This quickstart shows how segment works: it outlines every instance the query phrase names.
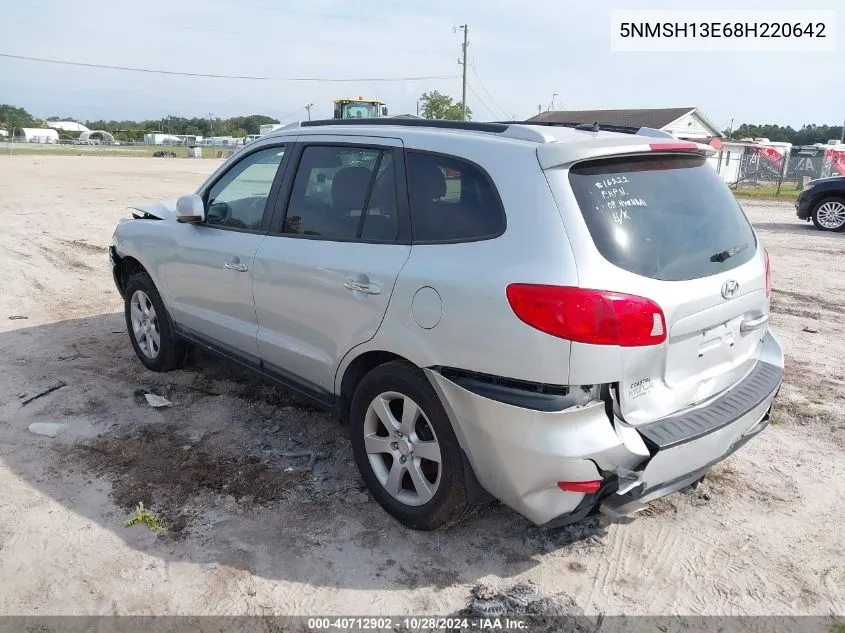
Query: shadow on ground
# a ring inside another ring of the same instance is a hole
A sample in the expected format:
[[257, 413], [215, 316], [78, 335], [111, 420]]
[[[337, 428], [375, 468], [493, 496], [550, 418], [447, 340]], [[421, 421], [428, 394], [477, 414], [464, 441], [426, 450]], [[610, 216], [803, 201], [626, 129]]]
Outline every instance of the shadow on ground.
[[[149, 373], [134, 357], [121, 314], [105, 314], [0, 333], [0, 370], [8, 378], [0, 384], [0, 460], [31, 488], [54, 499], [72, 512], [117, 534], [128, 546], [166, 560], [195, 562], [202, 570], [224, 565], [263, 577], [330, 587], [378, 589], [445, 587], [491, 575], [507, 578], [535, 566], [537, 555], [567, 547], [573, 559], [586, 548], [599, 546], [604, 529], [598, 518], [553, 531], [537, 529], [508, 508], [493, 504], [473, 510], [459, 525], [432, 533], [413, 532], [397, 524], [366, 493], [356, 471], [345, 426], [323, 412], [296, 404], [286, 393], [234, 367], [204, 355], [194, 354], [186, 369], [168, 374]], [[123, 527], [135, 507], [141, 502], [171, 527], [157, 535], [142, 527]], [[28, 432], [30, 423], [46, 421], [67, 425], [54, 439]], [[173, 405], [155, 410], [146, 402], [145, 392], [165, 396]], [[24, 401], [60, 381], [65, 385], [28, 403]]]

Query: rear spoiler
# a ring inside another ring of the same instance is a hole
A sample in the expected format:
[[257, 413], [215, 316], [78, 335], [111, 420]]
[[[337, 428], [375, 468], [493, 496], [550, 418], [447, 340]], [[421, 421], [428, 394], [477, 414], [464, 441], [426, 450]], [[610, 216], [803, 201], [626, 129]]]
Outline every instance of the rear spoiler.
[[600, 159], [605, 157], [640, 154], [648, 154], [653, 152], [670, 153], [692, 153], [705, 157], [713, 154], [717, 151], [710, 146], [692, 142], [650, 137], [634, 134], [629, 136], [597, 137], [589, 143], [552, 142], [538, 145], [537, 150], [538, 161], [543, 169], [547, 169], [584, 160]]

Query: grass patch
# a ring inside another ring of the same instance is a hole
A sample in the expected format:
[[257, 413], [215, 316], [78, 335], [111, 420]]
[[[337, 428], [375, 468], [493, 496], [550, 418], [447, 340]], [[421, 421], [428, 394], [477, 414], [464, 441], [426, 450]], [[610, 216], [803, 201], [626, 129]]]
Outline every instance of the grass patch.
[[782, 425], [787, 421], [785, 416], [779, 411], [775, 411], [770, 418], [770, 425]]
[[838, 621], [833, 623], [830, 629], [830, 633], [845, 633], [845, 621]]
[[124, 527], [131, 527], [137, 525], [144, 525], [153, 532], [165, 531], [169, 528], [169, 524], [164, 520], [158, 517], [153, 513], [145, 508], [143, 502], [139, 502], [134, 515], [129, 520], [124, 523]]
[[738, 198], [745, 199], [779, 200], [794, 201], [800, 193], [800, 190], [796, 189], [794, 184], [790, 183], [781, 184], [780, 194], [778, 195], [776, 185], [757, 187], [749, 187], [731, 188], [732, 193]]

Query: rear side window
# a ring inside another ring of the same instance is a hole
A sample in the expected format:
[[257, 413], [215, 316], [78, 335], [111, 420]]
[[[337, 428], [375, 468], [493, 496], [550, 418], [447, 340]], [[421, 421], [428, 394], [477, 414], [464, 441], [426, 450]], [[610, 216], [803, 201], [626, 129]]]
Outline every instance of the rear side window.
[[655, 279], [675, 281], [702, 278], [735, 268], [749, 261], [756, 253], [756, 240], [750, 224], [732, 194], [703, 156], [648, 156], [599, 160], [577, 165], [570, 170], [569, 180], [596, 247], [604, 258], [624, 270]]
[[498, 195], [489, 177], [478, 167], [463, 160], [448, 156], [417, 152], [407, 152], [407, 165], [414, 240], [418, 242], [444, 242], [469, 241], [496, 237], [505, 230], [505, 215]]

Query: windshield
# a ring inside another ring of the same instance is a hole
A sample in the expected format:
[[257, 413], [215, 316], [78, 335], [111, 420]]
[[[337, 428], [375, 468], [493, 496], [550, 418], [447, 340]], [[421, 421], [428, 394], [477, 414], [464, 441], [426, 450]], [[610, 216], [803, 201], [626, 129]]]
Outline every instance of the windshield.
[[343, 118], [373, 118], [377, 116], [377, 107], [370, 103], [350, 103], [343, 106]]
[[569, 180], [596, 247], [604, 258], [620, 268], [651, 278], [671, 281], [701, 278], [729, 270], [749, 261], [756, 253], [756, 240], [750, 224], [730, 191], [702, 156], [645, 156], [605, 159], [578, 164], [570, 170]]

